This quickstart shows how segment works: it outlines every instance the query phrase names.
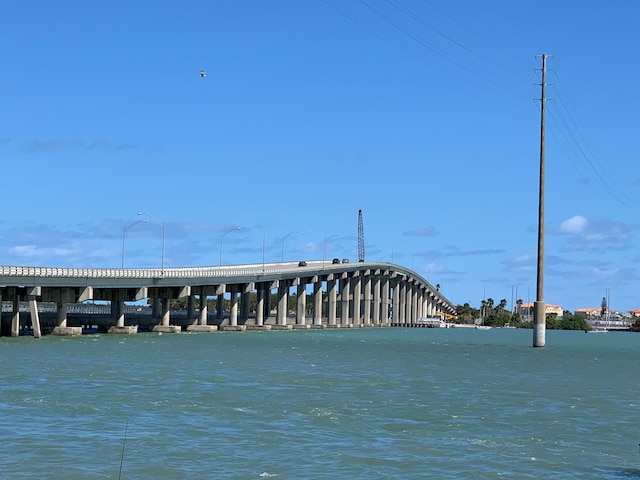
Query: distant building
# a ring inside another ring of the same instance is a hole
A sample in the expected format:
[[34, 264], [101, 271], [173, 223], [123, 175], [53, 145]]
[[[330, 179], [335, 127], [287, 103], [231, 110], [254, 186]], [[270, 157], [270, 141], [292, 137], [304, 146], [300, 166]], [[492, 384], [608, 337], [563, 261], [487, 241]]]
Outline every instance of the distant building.
[[600, 308], [581, 308], [575, 310], [574, 314], [577, 315], [581, 316], [588, 320], [590, 320], [596, 318], [600, 318], [602, 313], [602, 309]]
[[633, 310], [629, 310], [629, 314], [634, 318], [640, 318], [640, 309], [631, 309]]
[[[622, 329], [627, 327], [633, 323], [631, 320], [629, 315], [626, 315], [619, 311], [606, 309], [603, 316], [602, 308], [583, 308], [575, 310], [575, 314], [584, 317], [591, 327], [602, 327], [610, 329]], [[628, 311], [630, 315], [640, 317], [640, 309]]]
[[[520, 316], [521, 320], [524, 322], [533, 322], [533, 316], [534, 302], [527, 302], [529, 303], [524, 303], [519, 306], [516, 306], [516, 311]], [[545, 303], [545, 315], [555, 314], [557, 318], [562, 318], [563, 314], [563, 310], [562, 306]]]

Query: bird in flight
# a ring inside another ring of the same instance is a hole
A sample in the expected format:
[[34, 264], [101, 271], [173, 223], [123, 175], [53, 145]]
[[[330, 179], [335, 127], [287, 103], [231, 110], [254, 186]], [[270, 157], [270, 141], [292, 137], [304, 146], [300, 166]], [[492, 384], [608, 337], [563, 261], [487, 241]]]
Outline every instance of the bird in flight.
[[201, 70], [199, 74], [200, 78], [206, 78], [207, 75], [205, 71], [203, 70]]

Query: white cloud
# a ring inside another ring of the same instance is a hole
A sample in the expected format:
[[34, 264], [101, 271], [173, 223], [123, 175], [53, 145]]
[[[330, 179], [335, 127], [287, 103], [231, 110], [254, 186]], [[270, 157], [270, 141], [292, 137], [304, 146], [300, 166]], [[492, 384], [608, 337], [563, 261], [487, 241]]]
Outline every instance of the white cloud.
[[431, 237], [437, 235], [437, 230], [432, 226], [426, 226], [415, 229], [403, 232], [403, 235], [407, 236], [424, 237]]
[[39, 248], [35, 245], [19, 245], [11, 248], [10, 251], [14, 254], [18, 256], [34, 258], [35, 257], [43, 257], [51, 255], [56, 256], [67, 256], [72, 255], [74, 251], [69, 249], [61, 248]]
[[580, 215], [576, 215], [568, 219], [561, 223], [560, 228], [560, 233], [565, 234], [578, 234], [584, 231], [589, 225], [589, 221], [584, 217]]

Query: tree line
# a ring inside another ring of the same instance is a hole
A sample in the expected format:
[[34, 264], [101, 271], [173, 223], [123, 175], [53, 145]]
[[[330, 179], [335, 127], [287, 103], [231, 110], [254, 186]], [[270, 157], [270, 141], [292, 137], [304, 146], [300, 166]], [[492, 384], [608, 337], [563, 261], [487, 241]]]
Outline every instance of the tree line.
[[[487, 326], [498, 327], [510, 326], [520, 328], [532, 328], [533, 322], [522, 318], [520, 314], [516, 311], [510, 311], [506, 309], [507, 305], [507, 299], [502, 299], [496, 304], [493, 298], [482, 299], [480, 308], [471, 307], [469, 303], [462, 305], [457, 305], [456, 310], [458, 321], [462, 323], [482, 323]], [[568, 330], [590, 330], [591, 327], [583, 316], [573, 314], [569, 311], [565, 310], [560, 318], [556, 313], [550, 313], [546, 314], [546, 328], [551, 330], [555, 329]], [[524, 302], [519, 298], [516, 303], [520, 308]]]

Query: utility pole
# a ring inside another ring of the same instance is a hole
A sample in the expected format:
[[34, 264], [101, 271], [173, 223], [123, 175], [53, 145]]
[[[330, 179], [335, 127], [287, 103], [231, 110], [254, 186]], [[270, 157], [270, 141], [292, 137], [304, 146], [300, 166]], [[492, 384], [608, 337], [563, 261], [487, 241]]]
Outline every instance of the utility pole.
[[538, 230], [537, 267], [537, 287], [536, 300], [534, 304], [533, 347], [544, 347], [546, 335], [546, 323], [544, 293], [544, 194], [545, 172], [545, 117], [546, 95], [546, 63], [547, 55], [543, 53], [542, 58], [541, 109], [540, 152], [539, 195]]

